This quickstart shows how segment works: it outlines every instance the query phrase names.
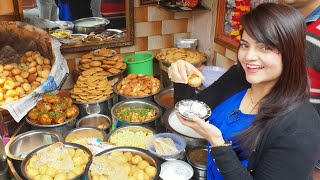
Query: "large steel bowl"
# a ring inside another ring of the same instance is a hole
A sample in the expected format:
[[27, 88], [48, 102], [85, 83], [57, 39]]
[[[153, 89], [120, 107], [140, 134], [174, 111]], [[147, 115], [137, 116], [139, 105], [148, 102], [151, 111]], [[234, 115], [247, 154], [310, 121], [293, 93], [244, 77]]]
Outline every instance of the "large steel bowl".
[[92, 115], [88, 115], [82, 118], [77, 121], [76, 127], [95, 127], [103, 130], [107, 133], [109, 133], [112, 123], [112, 121], [109, 116], [104, 115], [100, 114], [90, 114]]
[[170, 86], [163, 89], [157, 94], [154, 96], [154, 100], [157, 104], [163, 108], [163, 110], [172, 109], [174, 106], [174, 88], [171, 86]]
[[116, 87], [117, 87], [118, 83], [120, 83], [123, 81], [118, 81], [113, 87], [114, 94], [115, 92], [119, 97], [119, 102], [132, 99], [136, 99], [148, 101], [153, 101], [153, 96], [160, 92], [160, 87], [159, 90], [155, 93], [150, 95], [144, 96], [127, 96], [122, 94], [118, 91]]
[[[101, 152], [95, 156], [100, 156], [106, 154], [108, 154], [114, 151], [130, 152], [134, 155], [139, 155], [151, 165], [155, 167], [157, 171], [157, 172], [153, 180], [157, 180], [159, 176], [160, 172], [160, 162], [157, 157], [154, 156], [148, 152], [148, 151], [137, 148], [131, 147], [115, 147]], [[87, 172], [86, 176], [88, 180], [92, 180], [91, 176], [90, 175], [90, 171], [87, 171]]]
[[20, 170], [21, 164], [22, 162], [29, 153], [36, 149], [45, 145], [51, 144], [62, 141], [63, 137], [58, 133], [54, 131], [42, 130], [33, 130], [21, 134], [13, 138], [7, 143], [5, 147], [7, 156], [12, 160], [14, 167], [20, 176], [22, 175], [21, 168]]
[[[80, 177], [85, 174], [86, 171], [88, 171], [89, 165], [90, 163], [91, 165], [92, 157], [93, 156], [90, 150], [83, 146], [78, 144], [72, 143], [63, 143], [65, 147], [75, 148], [76, 149], [80, 149], [86, 152], [89, 156], [89, 160], [83, 173], [74, 178], [74, 180], [79, 180], [84, 179]], [[42, 151], [50, 145], [45, 145], [35, 150], [28, 154], [28, 155], [22, 162], [20, 167], [22, 172], [23, 176], [24, 177], [28, 179], [27, 177], [26, 168], [27, 163], [32, 157], [33, 156]]]
[[78, 108], [78, 112], [75, 116], [68, 119], [64, 122], [60, 124], [55, 124], [43, 125], [35, 123], [28, 119], [28, 116], [25, 117], [26, 121], [30, 124], [32, 129], [45, 129], [49, 131], [52, 130], [57, 132], [64, 136], [67, 132], [75, 127], [76, 123], [76, 119], [79, 114], [79, 110]]
[[72, 143], [73, 140], [80, 138], [89, 138], [93, 137], [95, 138], [99, 138], [103, 141], [106, 141], [107, 139], [107, 133], [102, 130], [97, 128], [91, 127], [81, 127], [73, 129], [66, 134], [63, 141]]
[[110, 111], [112, 107], [113, 103], [113, 95], [110, 95], [109, 97], [104, 100], [99, 101], [95, 102], [78, 102], [74, 100], [73, 103], [79, 108], [80, 112], [78, 119], [88, 115], [95, 114], [102, 114], [110, 116]]
[[[139, 100], [133, 99], [134, 100], [130, 100], [122, 101], [118, 103], [112, 107], [111, 112], [114, 124], [118, 127], [126, 125], [138, 125], [152, 127], [150, 128], [155, 128], [156, 121], [160, 120], [161, 113], [161, 109], [158, 108], [156, 104], [152, 103], [153, 102]], [[130, 122], [127, 120], [119, 118], [117, 114], [119, 110], [120, 110], [124, 108], [136, 109], [139, 108], [147, 108], [154, 109], [156, 112], [156, 116], [151, 119], [147, 121], [141, 122]]]
[[85, 18], [79, 19], [73, 22], [74, 24], [74, 28], [77, 33], [79, 33], [88, 34], [92, 32], [96, 33], [100, 33], [104, 31], [105, 30], [107, 26], [110, 22], [108, 19], [97, 17], [87, 17], [89, 18]]

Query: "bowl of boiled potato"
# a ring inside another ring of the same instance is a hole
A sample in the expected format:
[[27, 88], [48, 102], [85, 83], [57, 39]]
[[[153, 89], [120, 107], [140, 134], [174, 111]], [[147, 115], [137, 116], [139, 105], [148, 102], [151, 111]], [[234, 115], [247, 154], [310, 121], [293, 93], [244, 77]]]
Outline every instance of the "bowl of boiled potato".
[[39, 148], [30, 153], [23, 161], [21, 165], [22, 174], [26, 179], [33, 180], [67, 180], [76, 179], [83, 175], [86, 171], [91, 163], [92, 159], [92, 154], [89, 149], [81, 145], [76, 144], [72, 143], [66, 143], [58, 142], [58, 143], [47, 145]]
[[89, 168], [86, 176], [88, 180], [114, 179], [124, 179], [133, 180], [138, 179], [151, 180], [158, 179], [160, 171], [160, 164], [158, 159], [145, 150], [137, 148], [131, 147], [116, 147], [104, 151], [98, 154], [93, 158]]

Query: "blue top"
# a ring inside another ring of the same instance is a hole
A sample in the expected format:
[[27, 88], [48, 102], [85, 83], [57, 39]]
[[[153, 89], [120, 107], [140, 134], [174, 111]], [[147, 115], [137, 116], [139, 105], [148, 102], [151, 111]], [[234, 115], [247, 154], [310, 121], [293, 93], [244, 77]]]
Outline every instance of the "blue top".
[[[240, 104], [243, 98], [247, 91], [247, 89], [245, 89], [232, 96], [218, 106], [212, 110], [212, 114], [209, 118], [209, 122], [214, 125], [221, 130], [224, 140], [229, 141], [234, 141], [233, 138], [236, 134], [248, 128], [254, 120], [255, 116], [254, 114], [244, 114], [239, 110]], [[207, 163], [207, 180], [223, 180], [224, 178], [218, 170], [212, 156], [208, 152]], [[245, 159], [240, 161], [246, 168], [248, 165], [248, 159]], [[237, 146], [233, 144], [232, 147], [234, 150]], [[210, 143], [209, 146], [210, 148]]]
[[305, 18], [305, 21], [306, 23], [313, 22], [320, 18], [320, 6], [317, 8], [310, 14]]

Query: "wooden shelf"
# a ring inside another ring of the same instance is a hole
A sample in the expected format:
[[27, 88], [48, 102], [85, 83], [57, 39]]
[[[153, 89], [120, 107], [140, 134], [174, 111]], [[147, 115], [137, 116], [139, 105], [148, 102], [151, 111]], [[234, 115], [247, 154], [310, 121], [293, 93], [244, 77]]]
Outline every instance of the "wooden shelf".
[[164, 9], [168, 11], [177, 12], [195, 11], [208, 10], [210, 10], [200, 4], [197, 7], [193, 8], [189, 8], [192, 10], [184, 10], [179, 7], [181, 6], [177, 6], [173, 7], [167, 5], [167, 2], [160, 2], [159, 6]]

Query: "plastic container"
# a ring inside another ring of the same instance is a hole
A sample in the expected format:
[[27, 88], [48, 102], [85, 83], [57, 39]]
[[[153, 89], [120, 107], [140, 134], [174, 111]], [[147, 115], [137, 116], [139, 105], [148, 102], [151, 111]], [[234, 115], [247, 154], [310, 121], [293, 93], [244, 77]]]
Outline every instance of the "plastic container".
[[[147, 140], [146, 145], [147, 150], [152, 154], [156, 156], [166, 160], [171, 159], [177, 159], [181, 158], [182, 154], [184, 154], [185, 153], [186, 143], [185, 139], [182, 137], [178, 135], [171, 133], [161, 133], [153, 136]], [[171, 138], [176, 146], [176, 147], [178, 151], [174, 153], [170, 154], [162, 155], [157, 153], [153, 143], [156, 138]]]
[[228, 70], [222, 67], [214, 66], [204, 66], [202, 69], [202, 73], [205, 79], [204, 79], [203, 83], [204, 87], [208, 87], [209, 86], [223, 75], [223, 74]]
[[153, 75], [153, 54], [147, 53], [140, 53], [138, 54], [134, 54], [124, 57], [124, 62], [128, 63], [127, 64], [127, 73], [130, 74], [130, 73], [135, 74]]
[[162, 164], [161, 165], [160, 178], [163, 180], [170, 180], [174, 179], [177, 180], [184, 180], [191, 179], [194, 173], [194, 172], [191, 166], [187, 163], [183, 161], [179, 160], [173, 160], [171, 161], [167, 161]]

